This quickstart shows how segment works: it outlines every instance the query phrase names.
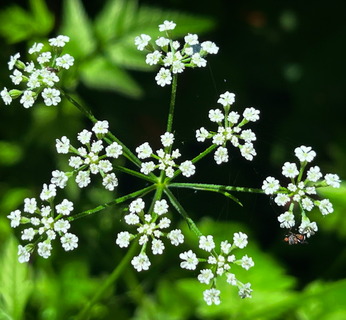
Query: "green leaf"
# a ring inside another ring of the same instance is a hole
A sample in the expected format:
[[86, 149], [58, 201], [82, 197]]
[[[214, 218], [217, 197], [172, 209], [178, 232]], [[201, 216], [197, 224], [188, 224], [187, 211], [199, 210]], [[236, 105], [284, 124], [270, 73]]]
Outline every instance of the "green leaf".
[[17, 243], [12, 236], [4, 245], [2, 254], [0, 258], [0, 293], [3, 303], [3, 311], [11, 317], [11, 319], [16, 320], [23, 319], [23, 315], [25, 307], [32, 289], [32, 285], [29, 281], [28, 277], [29, 269], [27, 264], [22, 264], [18, 262], [17, 253]]
[[116, 65], [115, 65], [101, 56], [98, 56], [84, 64], [81, 68], [81, 79], [84, 84], [90, 88], [108, 90], [113, 90], [132, 97], [138, 98], [142, 93], [141, 89], [137, 85], [127, 73]]
[[97, 46], [92, 23], [86, 13], [82, 3], [80, 0], [65, 0], [64, 2], [63, 17], [62, 26], [60, 31], [61, 33], [70, 37], [70, 41], [68, 45], [68, 49], [70, 54], [79, 59], [84, 58], [89, 55], [93, 54]]
[[322, 229], [330, 231], [338, 234], [341, 238], [346, 238], [346, 219], [344, 219], [344, 213], [346, 210], [346, 182], [343, 182], [340, 187], [341, 188], [336, 189], [331, 187], [321, 188], [317, 191], [321, 196], [330, 200], [333, 205], [334, 212], [329, 214], [327, 217], [320, 214], [317, 214], [314, 218], [318, 224]]
[[10, 6], [0, 12], [0, 34], [10, 43], [15, 43], [37, 37], [45, 36], [52, 30], [54, 23], [54, 17], [49, 11], [44, 0], [30, 0], [30, 5], [31, 13], [16, 5]]

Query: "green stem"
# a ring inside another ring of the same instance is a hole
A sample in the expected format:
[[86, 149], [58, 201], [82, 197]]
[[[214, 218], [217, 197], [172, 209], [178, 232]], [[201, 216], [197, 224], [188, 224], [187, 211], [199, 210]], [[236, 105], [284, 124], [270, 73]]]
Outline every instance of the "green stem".
[[199, 237], [203, 235], [194, 222], [189, 216], [185, 210], [181, 205], [174, 195], [169, 189], [165, 188], [164, 191], [165, 193], [168, 197], [170, 201], [176, 209], [182, 216], [186, 221], [190, 229]]
[[212, 184], [194, 183], [172, 183], [168, 186], [170, 187], [177, 188], [187, 188], [195, 190], [212, 191], [218, 192], [222, 193], [226, 191], [242, 192], [255, 193], [259, 193], [264, 194], [264, 190], [256, 188], [240, 187], [221, 185]]
[[[82, 113], [84, 115], [95, 124], [98, 121], [92, 113], [91, 110], [80, 104], [68, 94], [63, 90], [60, 87], [59, 89], [64, 97], [72, 104], [79, 109]], [[112, 142], [116, 142], [121, 145], [123, 149], [123, 153], [126, 158], [132, 162], [138, 167], [140, 167], [141, 163], [141, 161], [128, 149], [124, 143], [123, 143], [117, 138], [112, 134], [109, 131], [106, 135]]]
[[92, 209], [81, 212], [67, 218], [67, 220], [72, 221], [76, 220], [83, 217], [96, 213], [106, 208], [126, 201], [130, 199], [138, 197], [148, 193], [155, 189], [156, 189], [156, 185], [152, 185], [150, 186], [142, 189], [126, 195], [122, 197], [118, 198], [115, 199], [110, 202], [98, 206]]
[[[218, 145], [214, 144], [212, 145], [202, 152], [197, 156], [191, 160], [192, 163], [196, 163], [197, 162], [203, 158], [215, 149], [217, 146]], [[173, 179], [181, 173], [181, 170], [179, 169], [175, 171], [173, 177], [167, 180], [169, 180], [169, 181]]]
[[81, 311], [73, 320], [83, 320], [87, 319], [89, 314], [90, 310], [95, 303], [100, 300], [110, 286], [114, 284], [118, 279], [119, 277], [128, 266], [131, 259], [135, 254], [138, 247], [137, 242], [133, 242], [126, 254], [119, 264], [118, 263], [116, 267], [113, 271], [104, 282], [102, 285]]
[[170, 105], [167, 123], [167, 127], [166, 132], [172, 132], [173, 123], [174, 111], [176, 99], [177, 85], [177, 74], [173, 74], [172, 87], [171, 96]]

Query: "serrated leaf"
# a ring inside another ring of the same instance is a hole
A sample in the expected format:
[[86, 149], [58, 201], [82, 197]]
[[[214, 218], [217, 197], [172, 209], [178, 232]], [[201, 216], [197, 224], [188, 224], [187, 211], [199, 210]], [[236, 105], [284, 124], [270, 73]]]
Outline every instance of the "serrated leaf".
[[102, 43], [106, 43], [120, 37], [124, 34], [128, 33], [132, 26], [136, 17], [137, 11], [138, 10], [137, 1], [133, 0], [126, 1], [122, 0], [109, 0], [105, 5], [102, 10], [98, 15], [95, 21], [95, 29], [98, 35], [98, 38], [101, 39]]
[[80, 59], [89, 55], [93, 53], [96, 47], [96, 43], [95, 38], [93, 31], [93, 26], [80, 0], [65, 0], [63, 10], [63, 17], [62, 26], [60, 31], [61, 33], [70, 37], [69, 47], [69, 53], [75, 57]]
[[140, 97], [142, 95], [142, 91], [127, 73], [101, 56], [100, 56], [91, 60], [84, 64], [81, 68], [81, 79], [84, 84], [91, 88], [98, 89], [117, 91], [129, 96], [136, 98]]
[[38, 34], [45, 35], [49, 33], [52, 29], [54, 24], [54, 16], [49, 10], [44, 0], [30, 0], [30, 5], [35, 23], [35, 29], [37, 30]]
[[28, 277], [29, 270], [27, 264], [22, 264], [18, 262], [17, 251], [17, 242], [12, 236], [4, 246], [0, 261], [0, 292], [3, 303], [4, 312], [11, 316], [11, 319], [16, 320], [23, 319], [23, 315], [26, 304], [32, 289], [32, 284], [29, 282]]

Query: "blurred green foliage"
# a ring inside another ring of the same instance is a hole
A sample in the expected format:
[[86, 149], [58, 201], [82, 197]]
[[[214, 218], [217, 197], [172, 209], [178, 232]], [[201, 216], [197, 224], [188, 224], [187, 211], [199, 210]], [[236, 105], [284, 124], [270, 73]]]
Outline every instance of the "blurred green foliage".
[[[261, 120], [258, 126], [257, 159], [250, 165], [234, 155], [230, 164], [216, 168], [211, 176], [209, 162], [201, 163], [197, 178], [202, 182], [211, 182], [256, 187], [269, 174], [279, 173], [282, 162], [293, 160], [293, 149], [302, 144], [311, 145], [317, 153], [316, 163], [324, 171], [346, 176], [345, 109], [345, 41], [346, 25], [343, 15], [346, 3], [335, 0], [315, 3], [265, 1], [232, 2], [224, 0], [188, 2], [182, 0], [154, 1], [113, 0], [96, 2], [76, 0], [55, 1], [31, 0], [24, 6], [17, 0], [0, 9], [0, 34], [3, 42], [0, 60], [0, 85], [9, 87], [7, 64], [10, 55], [48, 37], [64, 32], [72, 38], [67, 48], [76, 59], [76, 65], [62, 80], [65, 87], [76, 92], [75, 98], [91, 107], [99, 119], [109, 119], [113, 131], [132, 148], [148, 139], [154, 146], [164, 129], [169, 91], [156, 87], [153, 77], [152, 69], [145, 65], [143, 55], [134, 48], [133, 38], [140, 33], [157, 34], [157, 25], [167, 18], [178, 23], [177, 37], [187, 33], [209, 34], [205, 37], [220, 45], [220, 54], [209, 61], [210, 72], [197, 70], [185, 73], [178, 85], [176, 132], [184, 153], [194, 155], [198, 152], [191, 130], [206, 124], [208, 110], [215, 105], [216, 97], [227, 89], [237, 94], [236, 106], [255, 105], [261, 109]], [[203, 286], [197, 283], [195, 276], [178, 269], [179, 261], [176, 253], [168, 251], [164, 257], [158, 257], [150, 271], [139, 275], [129, 267], [117, 286], [109, 290], [90, 312], [90, 319], [135, 319], [258, 319], [337, 320], [346, 318], [346, 264], [345, 235], [346, 187], [344, 183], [340, 189], [325, 190], [323, 194], [333, 202], [335, 213], [322, 218], [317, 211], [311, 213], [311, 219], [318, 222], [319, 232], [304, 246], [287, 246], [282, 240], [284, 236], [276, 220], [278, 211], [264, 197], [240, 195], [243, 209], [220, 196], [195, 193], [179, 194], [179, 198], [196, 219], [209, 215], [212, 219], [201, 220], [199, 226], [207, 233], [223, 236], [240, 230], [249, 232], [251, 244], [246, 253], [254, 258], [255, 267], [241, 275], [243, 281], [251, 281], [254, 291], [252, 300], [239, 300], [235, 289], [220, 282], [223, 303], [218, 307], [206, 307], [202, 300]], [[64, 135], [71, 137], [89, 124], [65, 101], [58, 109], [39, 106], [26, 110], [15, 104], [0, 108], [0, 292], [0, 319], [30, 319], [65, 320], [78, 313], [125, 253], [115, 246], [115, 234], [122, 229], [120, 208], [113, 208], [74, 224], [75, 233], [80, 237], [80, 247], [72, 255], [55, 248], [53, 256], [47, 261], [37, 258], [28, 266], [17, 263], [15, 233], [10, 229], [6, 215], [21, 205], [24, 197], [35, 197], [53, 169], [67, 166], [61, 159], [54, 156], [54, 140]], [[67, 191], [80, 211], [111, 199], [112, 195], [95, 189], [81, 192], [71, 185]], [[133, 191], [137, 181], [123, 180], [119, 192]], [[196, 244], [192, 234], [187, 243], [191, 248]]]

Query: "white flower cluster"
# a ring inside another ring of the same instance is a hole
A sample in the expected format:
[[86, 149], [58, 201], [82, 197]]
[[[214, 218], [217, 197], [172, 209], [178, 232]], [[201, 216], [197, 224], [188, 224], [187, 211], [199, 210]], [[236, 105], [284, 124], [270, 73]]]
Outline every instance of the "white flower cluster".
[[180, 41], [173, 41], [170, 36], [173, 29], [175, 28], [176, 24], [171, 21], [164, 21], [159, 27], [159, 32], [165, 32], [167, 37], [159, 37], [154, 44], [150, 42], [151, 38], [149, 35], [143, 34], [135, 38], [135, 44], [138, 50], [142, 51], [145, 49], [151, 52], [146, 55], [146, 63], [150, 65], [160, 65], [162, 66], [155, 78], [159, 86], [170, 85], [172, 80], [172, 73], [175, 74], [182, 73], [186, 67], [206, 67], [207, 61], [203, 58], [208, 54], [217, 54], [219, 49], [212, 41], [207, 41], [200, 43], [196, 34], [189, 34], [184, 37], [185, 44], [181, 47]]
[[276, 195], [274, 199], [277, 205], [284, 206], [290, 203], [289, 210], [279, 216], [280, 227], [289, 229], [295, 226], [295, 217], [293, 212], [295, 203], [297, 203], [301, 209], [302, 213], [302, 221], [299, 227], [299, 233], [310, 237], [318, 230], [316, 222], [311, 222], [304, 212], [311, 211], [316, 205], [322, 214], [326, 215], [333, 212], [333, 207], [331, 203], [328, 199], [318, 200], [314, 199], [317, 193], [316, 188], [330, 186], [334, 188], [339, 188], [341, 181], [337, 175], [329, 173], [323, 176], [318, 166], [310, 167], [306, 174], [305, 180], [303, 180], [303, 174], [307, 164], [313, 161], [316, 155], [315, 151], [310, 147], [302, 146], [295, 149], [295, 154], [300, 162], [300, 166], [299, 170], [295, 163], [285, 162], [282, 168], [282, 174], [291, 180], [287, 187], [282, 187], [277, 179], [270, 176], [265, 179], [263, 183], [262, 188], [267, 195]]
[[35, 43], [28, 51], [30, 55], [34, 55], [37, 60], [24, 63], [20, 60], [20, 52], [11, 57], [8, 63], [9, 70], [14, 70], [10, 77], [14, 85], [25, 84], [26, 88], [23, 90], [13, 89], [8, 91], [6, 87], [1, 91], [1, 97], [6, 105], [11, 104], [12, 100], [21, 97], [20, 102], [24, 108], [31, 108], [40, 93], [46, 106], [56, 106], [61, 100], [60, 91], [54, 87], [60, 80], [57, 74], [62, 69], [68, 69], [74, 64], [74, 58], [68, 54], [61, 55], [62, 49], [69, 40], [69, 37], [60, 34], [58, 37], [49, 39], [50, 51], [43, 51], [44, 43]]
[[[76, 155], [70, 157], [69, 164], [75, 170], [76, 174], [75, 180], [79, 187], [83, 188], [89, 185], [91, 181], [90, 174], [100, 174], [103, 180], [102, 184], [107, 190], [112, 191], [118, 186], [118, 180], [115, 174], [111, 172], [113, 168], [111, 161], [105, 158], [110, 158], [117, 159], [122, 153], [122, 146], [115, 142], [104, 148], [102, 138], [108, 131], [109, 125], [107, 121], [97, 121], [91, 130], [96, 134], [96, 140], [92, 140], [92, 132], [85, 129], [78, 134], [77, 139], [84, 145], [77, 149], [72, 146], [69, 139], [65, 136], [60, 139], [56, 139], [56, 146], [57, 152], [63, 154], [72, 153]], [[67, 177], [63, 172], [55, 171], [51, 182], [62, 188], [66, 187]], [[99, 153], [105, 149], [105, 154], [101, 155]]]
[[[255, 265], [252, 258], [245, 255], [240, 259], [236, 259], [236, 258], [232, 251], [237, 248], [244, 249], [248, 242], [246, 234], [240, 232], [233, 235], [233, 245], [226, 241], [221, 242], [220, 250], [220, 254], [215, 254], [215, 243], [211, 235], [205, 236], [201, 236], [199, 240], [199, 248], [209, 253], [211, 253], [207, 260], [209, 267], [201, 270], [197, 278], [202, 283], [208, 285], [212, 284], [212, 288], [205, 290], [203, 294], [205, 302], [209, 305], [213, 304], [217, 305], [220, 304], [220, 290], [216, 290], [216, 278], [225, 275], [227, 283], [238, 287], [238, 293], [241, 298], [251, 297], [251, 284], [249, 283], [244, 284], [237, 279], [231, 269], [233, 265], [239, 265], [246, 270], [248, 270]], [[180, 265], [182, 269], [195, 270], [199, 262], [204, 260], [202, 259], [198, 259], [196, 254], [190, 250], [180, 254], [180, 258], [183, 260]]]
[[126, 223], [137, 227], [137, 234], [132, 234], [126, 231], [118, 233], [116, 243], [119, 247], [124, 248], [128, 247], [130, 243], [133, 239], [138, 238], [139, 243], [142, 247], [140, 254], [134, 257], [131, 262], [134, 268], [139, 272], [143, 270], [148, 270], [151, 264], [151, 263], [146, 253], [147, 246], [151, 240], [151, 250], [154, 255], [158, 255], [163, 254], [165, 247], [161, 238], [165, 237], [165, 238], [169, 239], [172, 245], [177, 246], [184, 242], [184, 237], [180, 229], [174, 229], [167, 233], [161, 231], [170, 227], [171, 221], [169, 218], [162, 216], [168, 213], [169, 208], [166, 200], [164, 199], [156, 201], [152, 213], [144, 213], [145, 203], [142, 198], [138, 198], [130, 203], [129, 208], [129, 213], [124, 218]]
[[219, 146], [214, 154], [214, 158], [217, 164], [228, 162], [229, 158], [228, 151], [226, 147], [227, 141], [230, 141], [233, 146], [239, 148], [242, 156], [246, 159], [251, 161], [257, 155], [252, 142], [256, 140], [256, 134], [250, 129], [242, 130], [242, 127], [249, 122], [256, 122], [259, 118], [259, 110], [252, 107], [244, 109], [243, 118], [239, 121], [241, 115], [235, 111], [230, 111], [230, 107], [235, 101], [235, 94], [227, 91], [221, 95], [217, 102], [223, 106], [224, 112], [220, 109], [211, 109], [209, 112], [209, 120], [218, 124], [218, 128], [217, 132], [211, 132], [202, 127], [196, 131], [196, 138], [198, 142], [203, 142], [207, 139], [212, 139], [212, 143]]
[[21, 224], [30, 226], [21, 232], [21, 240], [31, 242], [25, 246], [19, 245], [18, 248], [19, 263], [28, 262], [31, 254], [37, 245], [37, 253], [44, 258], [48, 258], [51, 254], [52, 246], [51, 242], [59, 235], [61, 244], [65, 251], [69, 251], [78, 247], [78, 240], [77, 236], [69, 232], [70, 224], [66, 217], [70, 215], [74, 208], [72, 202], [66, 199], [54, 206], [53, 201], [56, 195], [56, 186], [53, 184], [44, 184], [40, 197], [42, 203], [40, 207], [35, 198], [28, 198], [24, 199], [24, 206], [23, 213], [19, 210], [12, 211], [7, 217], [11, 220], [11, 227], [16, 228]]
[[174, 134], [167, 132], [161, 136], [161, 142], [165, 149], [160, 149], [156, 151], [156, 154], [153, 154], [153, 151], [148, 142], [143, 143], [143, 144], [136, 148], [136, 151], [139, 159], [146, 159], [150, 157], [155, 158], [158, 162], [157, 166], [153, 161], [143, 162], [141, 165], [141, 172], [147, 175], [153, 171], [158, 168], [164, 171], [167, 177], [172, 178], [174, 174], [174, 168], [180, 169], [183, 175], [187, 177], [192, 176], [195, 172], [195, 166], [191, 161], [187, 160], [183, 162], [178, 166], [174, 161], [181, 156], [179, 149], [171, 151], [171, 147], [174, 141]]

